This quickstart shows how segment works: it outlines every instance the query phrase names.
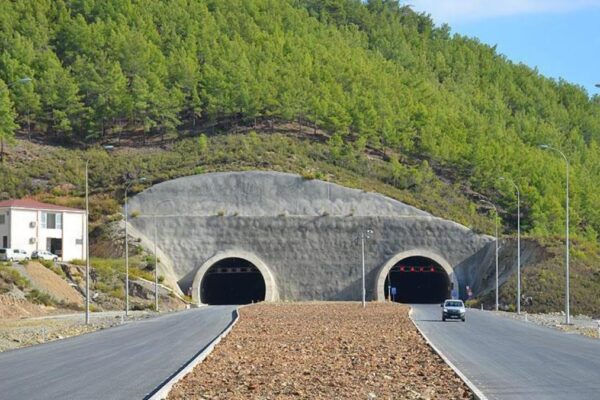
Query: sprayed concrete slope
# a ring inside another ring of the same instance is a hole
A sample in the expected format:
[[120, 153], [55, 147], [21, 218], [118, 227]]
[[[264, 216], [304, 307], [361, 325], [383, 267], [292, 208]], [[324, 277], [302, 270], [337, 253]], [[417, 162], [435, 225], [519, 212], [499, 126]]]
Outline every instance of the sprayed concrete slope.
[[308, 180], [296, 175], [271, 172], [229, 172], [190, 176], [158, 184], [130, 199], [129, 213], [138, 215], [130, 220], [133, 234], [141, 239], [144, 245], [151, 246], [155, 231], [155, 214], [162, 273], [170, 284], [177, 283], [184, 293], [192, 286], [194, 300], [199, 301], [199, 286], [206, 271], [219, 260], [230, 257], [244, 258], [256, 265], [266, 280], [266, 300], [358, 300], [361, 295], [361, 277], [360, 246], [355, 239], [359, 230], [369, 228], [374, 231], [373, 239], [366, 243], [366, 276], [367, 298], [371, 300], [384, 300], [383, 284], [388, 270], [401, 260], [411, 256], [422, 256], [432, 259], [445, 269], [451, 281], [463, 292], [474, 271], [479, 269], [481, 260], [493, 238], [477, 234], [460, 224], [435, 217], [423, 211], [383, 196], [316, 180]]

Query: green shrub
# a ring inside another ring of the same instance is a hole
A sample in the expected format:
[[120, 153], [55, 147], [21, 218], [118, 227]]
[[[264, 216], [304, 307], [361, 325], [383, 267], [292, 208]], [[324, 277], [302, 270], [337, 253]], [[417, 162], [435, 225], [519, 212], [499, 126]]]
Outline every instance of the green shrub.
[[153, 272], [148, 271], [141, 269], [138, 267], [130, 267], [129, 271], [130, 279], [142, 278], [147, 280], [152, 281], [154, 280], [154, 276]]
[[312, 180], [317, 179], [316, 176], [315, 172], [311, 170], [305, 170], [307, 171], [303, 171], [301, 175], [303, 179], [308, 180]]
[[107, 293], [107, 294], [112, 297], [123, 300], [125, 299], [124, 288], [116, 288]]
[[45, 267], [49, 269], [55, 273], [56, 274], [66, 279], [66, 275], [62, 268], [50, 260], [40, 260], [40, 263]]
[[465, 306], [469, 308], [479, 308], [480, 306], [480, 301], [477, 299], [473, 299], [465, 301]]
[[32, 289], [29, 293], [26, 294], [26, 298], [30, 301], [36, 304], [41, 304], [47, 306], [54, 306], [58, 303], [53, 297], [46, 293], [44, 293], [36, 289]]
[[0, 268], [0, 279], [4, 281], [8, 284], [11, 285], [11, 284], [17, 287], [22, 290], [30, 287], [31, 285], [30, 281], [26, 278], [18, 271], [11, 266], [3, 265]]

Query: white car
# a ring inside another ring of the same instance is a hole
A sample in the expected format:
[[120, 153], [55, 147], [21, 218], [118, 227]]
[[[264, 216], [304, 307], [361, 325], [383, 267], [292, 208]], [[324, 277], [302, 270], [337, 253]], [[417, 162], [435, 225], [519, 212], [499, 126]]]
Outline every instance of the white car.
[[461, 319], [464, 323], [465, 319], [465, 308], [464, 304], [462, 300], [448, 299], [440, 306], [443, 307], [442, 316], [442, 322], [452, 318]]
[[56, 262], [58, 261], [58, 256], [48, 251], [44, 250], [40, 251], [34, 251], [32, 254], [32, 259], [50, 260]]
[[0, 261], [15, 261], [30, 260], [30, 254], [24, 250], [7, 248], [2, 248], [0, 251]]

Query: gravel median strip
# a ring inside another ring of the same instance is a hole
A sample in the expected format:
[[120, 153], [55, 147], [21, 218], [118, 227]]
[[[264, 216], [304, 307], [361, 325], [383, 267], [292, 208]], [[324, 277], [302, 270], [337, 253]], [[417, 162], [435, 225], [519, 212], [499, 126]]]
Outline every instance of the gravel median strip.
[[297, 303], [293, 304], [263, 304], [242, 308], [239, 322], [233, 330], [215, 349], [213, 353], [173, 388], [168, 399], [295, 399], [304, 398], [317, 399], [458, 399], [473, 398], [473, 394], [457, 375], [431, 349], [408, 318], [408, 306], [378, 303], [368, 304], [364, 310], [359, 303]]

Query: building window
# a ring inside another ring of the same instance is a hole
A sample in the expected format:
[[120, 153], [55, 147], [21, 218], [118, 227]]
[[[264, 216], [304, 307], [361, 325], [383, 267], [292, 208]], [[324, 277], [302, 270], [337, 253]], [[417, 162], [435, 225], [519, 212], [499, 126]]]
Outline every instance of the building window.
[[50, 213], [42, 212], [41, 218], [41, 222], [42, 228], [51, 229], [62, 229], [62, 214], [60, 213]]
[[76, 245], [83, 245], [83, 239], [76, 239]]
[[5, 219], [6, 221], [5, 215], [0, 215], [0, 224], [5, 224]]

